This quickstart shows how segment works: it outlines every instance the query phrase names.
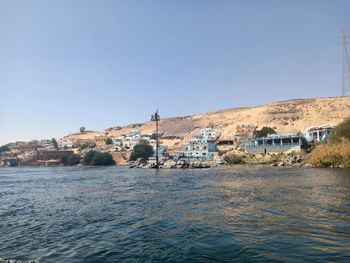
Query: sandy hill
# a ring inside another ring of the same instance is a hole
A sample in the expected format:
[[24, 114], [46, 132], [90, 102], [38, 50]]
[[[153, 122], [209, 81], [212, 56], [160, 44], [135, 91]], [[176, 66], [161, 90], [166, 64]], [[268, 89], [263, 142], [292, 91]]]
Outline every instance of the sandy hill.
[[[222, 110], [214, 112], [184, 117], [167, 118], [160, 120], [160, 132], [163, 133], [163, 144], [170, 146], [178, 144], [197, 134], [201, 128], [210, 127], [220, 130], [222, 134], [221, 138], [229, 138], [233, 136], [237, 125], [248, 124], [253, 124], [260, 128], [264, 126], [274, 127], [278, 133], [283, 133], [298, 132], [303, 128], [316, 125], [331, 124], [337, 124], [350, 116], [350, 97], [334, 97], [330, 98], [300, 99], [277, 102], [255, 107], [237, 108]], [[91, 132], [84, 134], [74, 134], [66, 136], [61, 140], [94, 139], [96, 135], [105, 135], [109, 137], [119, 136], [125, 134], [134, 129], [140, 130], [142, 134], [151, 133], [155, 131], [154, 123], [149, 121], [141, 124], [131, 124], [126, 126], [110, 128], [103, 131]]]

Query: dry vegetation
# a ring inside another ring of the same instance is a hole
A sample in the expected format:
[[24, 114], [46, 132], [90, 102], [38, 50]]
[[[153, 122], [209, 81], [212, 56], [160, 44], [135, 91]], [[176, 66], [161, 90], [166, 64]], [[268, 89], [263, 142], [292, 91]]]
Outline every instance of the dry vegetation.
[[314, 166], [321, 167], [343, 167], [350, 168], [350, 118], [344, 121], [337, 126], [334, 130], [332, 136], [325, 142], [318, 144], [306, 160]]
[[350, 168], [350, 141], [344, 138], [341, 142], [333, 143], [322, 143], [316, 147], [316, 149], [309, 155], [308, 162], [314, 166], [319, 167], [345, 167]]

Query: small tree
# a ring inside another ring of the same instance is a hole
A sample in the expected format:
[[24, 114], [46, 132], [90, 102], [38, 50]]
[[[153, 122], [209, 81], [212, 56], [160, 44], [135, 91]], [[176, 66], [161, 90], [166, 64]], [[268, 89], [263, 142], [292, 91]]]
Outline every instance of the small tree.
[[130, 160], [133, 161], [138, 160], [136, 159], [141, 158], [144, 160], [148, 160], [148, 158], [152, 156], [154, 151], [153, 150], [152, 146], [147, 143], [143, 141], [142, 140], [139, 144], [135, 145], [132, 152], [130, 156]]
[[64, 165], [67, 166], [76, 165], [80, 163], [80, 155], [76, 154], [64, 154], [59, 157], [60, 162]]
[[58, 144], [55, 138], [53, 138], [52, 137], [51, 142], [56, 150], [58, 149]]
[[81, 128], [80, 126], [80, 133], [85, 133], [86, 129], [83, 125]]
[[92, 150], [88, 152], [87, 152], [84, 157], [83, 160], [83, 165], [91, 165], [93, 157], [94, 157], [95, 153], [97, 153], [97, 152]]
[[157, 139], [157, 135], [158, 134], [154, 133], [150, 136], [150, 139], [154, 139], [153, 140]]
[[254, 133], [254, 137], [257, 138], [264, 138], [268, 136], [270, 134], [277, 134], [275, 130], [274, 129], [270, 127], [265, 126], [260, 130], [256, 130]]
[[103, 153], [94, 151], [90, 151], [84, 156], [83, 161], [83, 165], [92, 165], [96, 166], [109, 165], [115, 165], [116, 163], [113, 159], [112, 155], [109, 153]]
[[109, 145], [113, 144], [113, 142], [111, 138], [107, 138], [105, 142], [107, 144], [105, 145]]
[[91, 162], [91, 165], [104, 166], [111, 165], [115, 165], [116, 163], [113, 159], [112, 155], [111, 154], [106, 152], [104, 153], [96, 152], [98, 153], [95, 153]]

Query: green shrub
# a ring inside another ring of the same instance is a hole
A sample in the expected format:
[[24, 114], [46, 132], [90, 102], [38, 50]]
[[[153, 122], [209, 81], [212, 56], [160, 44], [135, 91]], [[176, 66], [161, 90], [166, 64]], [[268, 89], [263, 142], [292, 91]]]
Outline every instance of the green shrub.
[[61, 155], [59, 158], [60, 161], [63, 165], [68, 166], [76, 165], [80, 163], [80, 155], [76, 154], [63, 154], [65, 155]]
[[139, 158], [143, 158], [141, 159], [146, 160], [153, 155], [154, 152], [152, 146], [148, 144], [145, 142], [140, 142], [139, 144], [135, 145], [132, 152], [130, 156], [130, 160], [133, 161], [137, 160]]
[[90, 152], [86, 153], [83, 159], [83, 165], [103, 166], [106, 165], [115, 165], [116, 163], [113, 159], [112, 155], [109, 153], [103, 153], [95, 151], [88, 151]]
[[93, 157], [94, 157], [95, 153], [98, 153], [95, 151], [90, 151], [86, 153], [83, 159], [83, 165], [91, 165]]
[[92, 159], [91, 165], [98, 166], [104, 166], [111, 165], [115, 165], [116, 163], [113, 159], [111, 154], [106, 152], [104, 153], [96, 152], [98, 153], [95, 153]]

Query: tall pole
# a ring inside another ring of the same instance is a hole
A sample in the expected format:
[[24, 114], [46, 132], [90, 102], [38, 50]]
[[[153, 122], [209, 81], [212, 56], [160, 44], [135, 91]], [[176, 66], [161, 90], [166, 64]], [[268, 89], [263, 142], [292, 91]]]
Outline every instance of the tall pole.
[[347, 31], [346, 29], [343, 29], [342, 36], [342, 45], [343, 55], [342, 76], [342, 96], [347, 96], [350, 92], [350, 62], [347, 45], [347, 40], [348, 36]]
[[[159, 118], [156, 118], [156, 166], [158, 169], [159, 165], [159, 152], [158, 154], [159, 146], [159, 138], [158, 134], [159, 122], [158, 124]], [[158, 117], [158, 110], [156, 114], [157, 114]]]
[[158, 113], [158, 109], [155, 114], [151, 116], [151, 121], [155, 121], [156, 125], [156, 168], [159, 168], [159, 152], [158, 154], [159, 148], [159, 123], [160, 117]]

